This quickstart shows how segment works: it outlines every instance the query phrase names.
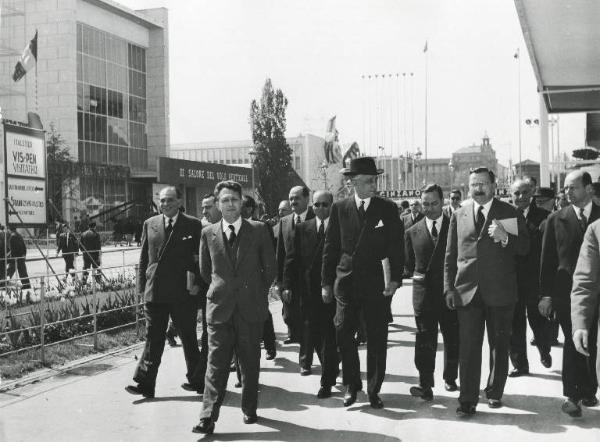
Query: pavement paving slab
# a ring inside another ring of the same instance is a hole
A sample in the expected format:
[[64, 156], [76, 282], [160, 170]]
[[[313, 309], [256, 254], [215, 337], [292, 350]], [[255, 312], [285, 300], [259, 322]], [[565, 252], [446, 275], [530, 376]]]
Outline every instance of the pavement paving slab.
[[[331, 398], [322, 400], [315, 397], [319, 387], [320, 367], [315, 365], [311, 376], [299, 376], [298, 344], [282, 346], [284, 326], [279, 302], [271, 305], [278, 341], [277, 358], [272, 361], [261, 360], [258, 424], [244, 425], [240, 408], [240, 390], [234, 387], [235, 375], [230, 376], [227, 393], [215, 434], [208, 436], [193, 434], [190, 429], [198, 422], [202, 396], [182, 390], [179, 385], [184, 382], [185, 365], [181, 347], [166, 347], [157, 381], [156, 398], [150, 401], [126, 394], [124, 387], [132, 382], [132, 376], [141, 348], [91, 361], [64, 371], [56, 371], [56, 376], [0, 394], [0, 442], [59, 441], [195, 441], [199, 440], [230, 441], [456, 441], [464, 442], [571, 441], [600, 442], [600, 407], [584, 409], [582, 419], [573, 419], [561, 413], [562, 391], [560, 376], [562, 348], [552, 347], [554, 366], [549, 369], [543, 368], [533, 347], [529, 348], [531, 376], [508, 379], [502, 408], [493, 410], [480, 402], [476, 415], [468, 419], [456, 418], [457, 394], [444, 391], [440, 367], [436, 372], [433, 402], [426, 402], [410, 396], [409, 387], [418, 383], [417, 372], [413, 364], [415, 330], [410, 283], [398, 290], [393, 301], [394, 322], [390, 325], [387, 373], [381, 394], [385, 409], [372, 410], [364, 393], [360, 393], [356, 404], [346, 409], [342, 405], [343, 387], [338, 383]], [[488, 353], [484, 346], [482, 385], [487, 375]], [[366, 347], [361, 345], [360, 354], [364, 380]], [[440, 341], [437, 358], [438, 368], [443, 360], [443, 345]]]

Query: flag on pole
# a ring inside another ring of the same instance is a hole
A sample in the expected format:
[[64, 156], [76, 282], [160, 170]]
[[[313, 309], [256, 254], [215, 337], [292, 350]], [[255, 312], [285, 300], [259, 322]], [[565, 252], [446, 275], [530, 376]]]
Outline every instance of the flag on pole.
[[428, 50], [428, 44], [427, 40], [426, 40], [423, 51], [425, 54]]
[[34, 68], [37, 61], [37, 47], [38, 33], [36, 29], [35, 36], [25, 48], [22, 54], [21, 58], [17, 63], [12, 77], [15, 82], [19, 81], [27, 72]]

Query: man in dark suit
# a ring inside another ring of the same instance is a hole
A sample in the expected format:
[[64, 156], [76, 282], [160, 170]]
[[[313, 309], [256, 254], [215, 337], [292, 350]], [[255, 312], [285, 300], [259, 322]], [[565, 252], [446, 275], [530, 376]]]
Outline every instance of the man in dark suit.
[[260, 341], [268, 309], [268, 290], [276, 274], [276, 265], [272, 242], [266, 224], [241, 218], [242, 192], [240, 184], [232, 181], [226, 181], [216, 184], [215, 193], [223, 217], [222, 222], [203, 228], [200, 246], [200, 272], [203, 279], [209, 286], [207, 294], [207, 313], [209, 344], [209, 363], [205, 378], [205, 387], [199, 424], [193, 428], [193, 432], [209, 434], [213, 432], [225, 396], [230, 364], [234, 348], [240, 363], [242, 383], [241, 405], [244, 423], [251, 424], [257, 421], [257, 407], [260, 360]]
[[376, 196], [377, 176], [382, 170], [376, 168], [374, 159], [370, 157], [352, 158], [349, 168], [342, 169], [342, 173], [351, 179], [355, 195], [333, 204], [323, 252], [322, 295], [324, 303], [332, 302], [335, 295], [336, 313], [334, 320], [337, 341], [342, 360], [343, 382], [347, 388], [344, 398], [344, 406], [349, 406], [356, 401], [357, 393], [362, 387], [357, 346], [355, 335], [359, 326], [359, 312], [363, 310], [367, 331], [367, 392], [372, 408], [383, 408], [383, 403], [378, 395], [385, 375], [387, 350], [389, 303], [388, 297], [393, 295], [402, 282], [404, 254], [402, 226], [394, 202]]
[[443, 209], [444, 215], [451, 219], [452, 214], [461, 207], [461, 203], [462, 197], [461, 191], [457, 189], [452, 189], [449, 195], [450, 204], [444, 207]]
[[8, 278], [12, 278], [13, 274], [17, 271], [22, 284], [22, 289], [30, 289], [31, 287], [26, 265], [26, 257], [27, 249], [22, 236], [17, 231], [15, 225], [9, 225], [8, 227], [10, 232], [8, 239], [8, 246], [10, 258], [8, 264], [7, 274]]
[[164, 348], [166, 332], [170, 315], [179, 332], [183, 347], [187, 370], [186, 376], [188, 381], [182, 385], [182, 389], [202, 393], [204, 388], [203, 372], [200, 368], [200, 355], [196, 333], [196, 320], [200, 290], [198, 260], [198, 250], [201, 227], [200, 220], [182, 213], [179, 209], [182, 205], [182, 192], [178, 187], [170, 186], [162, 189], [159, 193], [161, 214], [151, 217], [144, 222], [138, 272], [138, 289], [144, 297], [144, 313], [146, 321], [146, 342], [143, 353], [136, 368], [133, 379], [138, 384], [126, 386], [126, 390], [132, 394], [140, 394], [147, 398], [154, 398], [156, 377]]
[[534, 190], [534, 184], [528, 179], [521, 178], [514, 181], [511, 186], [513, 204], [525, 219], [530, 239], [530, 249], [527, 255], [517, 257], [517, 275], [518, 297], [514, 312], [510, 345], [510, 359], [515, 369], [508, 376], [515, 377], [529, 374], [529, 365], [527, 355], [527, 320], [532, 330], [537, 347], [539, 351], [541, 362], [544, 367], [549, 368], [552, 363], [550, 352], [551, 348], [551, 326], [549, 321], [539, 313], [538, 304], [540, 291], [539, 282], [539, 276], [542, 234], [540, 226], [551, 213], [538, 207], [532, 202]]
[[[88, 274], [87, 269], [91, 268], [96, 269], [100, 266], [101, 242], [100, 236], [96, 231], [96, 223], [92, 221], [88, 224], [88, 229], [82, 233], [80, 241], [80, 249], [83, 255], [83, 271], [82, 276], [84, 281], [86, 280]], [[101, 283], [101, 275], [98, 271], [95, 276], [96, 282]]]
[[[294, 247], [287, 257], [284, 269], [283, 285], [286, 290], [293, 286], [300, 288], [301, 297], [300, 302], [303, 320], [303, 335], [300, 344], [301, 349], [300, 353], [311, 360], [302, 362], [307, 365], [312, 362], [313, 351], [316, 351], [322, 366], [321, 387], [317, 394], [317, 398], [326, 398], [331, 396], [331, 389], [336, 383], [336, 379], [339, 372], [339, 360], [336, 347], [335, 330], [333, 320], [335, 313], [335, 303], [324, 303], [321, 294], [322, 253], [333, 199], [333, 195], [327, 191], [317, 191], [313, 196], [313, 206], [316, 217], [296, 226]], [[309, 375], [311, 370], [306, 370], [301, 373]], [[297, 281], [292, 280], [299, 277]]]
[[410, 213], [406, 214], [401, 217], [404, 227], [405, 231], [425, 217], [421, 211], [421, 201], [415, 199], [410, 202]]
[[596, 346], [590, 346], [591, 358], [587, 358], [576, 351], [572, 338], [571, 301], [572, 278], [577, 262], [586, 227], [600, 217], [600, 207], [594, 205], [591, 199], [592, 192], [591, 177], [588, 172], [577, 170], [566, 175], [564, 186], [567, 197], [571, 205], [565, 207], [551, 214], [547, 219], [543, 235], [540, 275], [541, 297], [539, 308], [541, 315], [548, 317], [555, 312], [564, 335], [562, 374], [563, 395], [567, 398], [561, 407], [563, 411], [573, 417], [581, 417], [581, 404], [588, 406], [596, 405], [597, 378], [591, 362], [595, 356]]
[[75, 258], [78, 253], [79, 249], [78, 241], [76, 235], [71, 230], [68, 224], [66, 222], [62, 228], [62, 233], [59, 235], [57, 243], [57, 250], [56, 255], [57, 257], [61, 251], [65, 264], [65, 278], [71, 269], [75, 270], [74, 262]]
[[444, 366], [443, 375], [446, 391], [454, 391], [458, 389], [456, 382], [458, 374], [459, 349], [458, 334], [458, 320], [456, 311], [448, 308], [444, 302], [443, 281], [444, 261], [449, 223], [449, 218], [442, 213], [443, 192], [440, 186], [434, 184], [426, 187], [421, 193], [423, 210], [425, 217], [405, 232], [406, 267], [413, 278], [413, 304], [417, 329], [415, 344], [415, 364], [419, 372], [419, 386], [410, 387], [411, 395], [427, 400], [433, 400], [434, 373], [438, 339], [438, 323], [442, 333], [444, 344]]
[[[578, 352], [590, 359], [590, 366], [594, 362], [591, 350], [594, 346], [594, 335], [598, 332], [599, 322], [600, 304], [599, 300], [600, 290], [600, 222], [598, 221], [591, 224], [586, 231], [573, 278], [573, 288], [571, 294], [571, 313], [574, 344]], [[600, 360], [596, 354], [596, 375], [600, 377]]]
[[490, 372], [485, 390], [489, 408], [497, 408], [503, 406], [501, 401], [508, 373], [508, 362], [513, 313], [517, 298], [516, 256], [527, 254], [529, 247], [529, 237], [523, 216], [511, 205], [493, 198], [496, 186], [494, 172], [482, 167], [472, 170], [469, 176], [469, 186], [472, 203], [465, 204], [453, 214], [450, 224], [445, 260], [444, 289], [448, 307], [457, 309], [459, 324], [460, 405], [457, 410], [457, 416], [468, 416], [474, 414], [479, 395], [483, 338], [486, 325], [490, 350]]
[[[293, 247], [295, 227], [300, 223], [315, 217], [312, 208], [308, 206], [309, 200], [309, 191], [308, 187], [296, 186], [290, 190], [289, 197], [290, 204], [292, 208], [292, 213], [280, 219], [278, 226], [277, 250], [276, 254], [278, 267], [277, 278], [277, 285], [281, 296], [283, 307], [283, 318], [288, 328], [288, 338], [284, 340], [284, 344], [299, 343], [302, 335], [302, 319], [300, 309], [300, 293], [299, 289], [295, 287], [291, 287], [290, 296], [286, 296], [282, 293], [283, 275], [283, 271], [287, 255]], [[305, 366], [300, 369], [309, 369], [311, 366]]]

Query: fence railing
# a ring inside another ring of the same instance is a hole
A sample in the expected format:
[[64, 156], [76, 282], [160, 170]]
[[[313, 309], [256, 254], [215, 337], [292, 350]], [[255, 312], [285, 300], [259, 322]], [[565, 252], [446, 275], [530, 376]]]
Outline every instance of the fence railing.
[[143, 317], [141, 310], [142, 303], [137, 288], [137, 265], [128, 265], [124, 264], [50, 275], [28, 277], [30, 288], [24, 288], [24, 278], [0, 280], [0, 319], [2, 326], [0, 330], [0, 358], [6, 357], [27, 351], [39, 349], [41, 362], [46, 363], [45, 350], [51, 346], [89, 337], [93, 337], [93, 348], [98, 351], [98, 335], [124, 328], [134, 326], [138, 337]]

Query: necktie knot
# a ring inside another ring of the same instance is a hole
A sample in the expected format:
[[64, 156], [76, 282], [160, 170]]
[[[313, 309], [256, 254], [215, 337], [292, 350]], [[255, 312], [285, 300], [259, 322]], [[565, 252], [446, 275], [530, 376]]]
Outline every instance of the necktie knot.
[[318, 231], [318, 235], [321, 239], [323, 237], [325, 232], [324, 229], [324, 221], [321, 221]]
[[233, 225], [229, 225], [228, 227], [230, 231], [230, 232], [228, 240], [229, 245], [231, 246], [234, 244], [236, 237], [235, 228]]
[[483, 207], [481, 204], [478, 209], [476, 222], [476, 226], [477, 234], [479, 235], [485, 223], [485, 216], [483, 212]]
[[437, 220], [433, 220], [432, 226], [431, 233], [434, 238], [437, 238], [438, 236], [438, 231], [436, 225]]

